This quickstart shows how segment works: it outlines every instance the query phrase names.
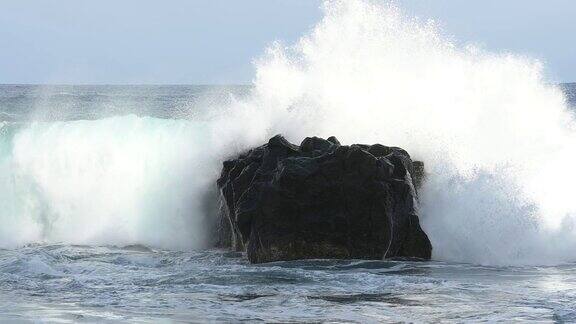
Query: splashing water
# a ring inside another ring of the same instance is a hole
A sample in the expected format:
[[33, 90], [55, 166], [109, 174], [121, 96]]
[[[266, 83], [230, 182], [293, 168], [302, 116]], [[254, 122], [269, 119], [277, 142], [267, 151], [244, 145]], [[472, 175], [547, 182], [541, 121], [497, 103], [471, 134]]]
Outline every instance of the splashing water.
[[260, 143], [278, 132], [296, 142], [310, 135], [323, 136], [335, 135], [344, 143], [379, 143], [403, 147], [426, 164], [428, 178], [421, 196], [421, 221], [434, 246], [434, 259], [487, 264], [552, 264], [576, 260], [576, 237], [571, 189], [576, 173], [568, 167], [576, 162], [573, 121], [561, 90], [545, 81], [540, 62], [510, 54], [493, 54], [472, 46], [457, 46], [441, 33], [434, 23], [408, 18], [393, 5], [369, 1], [325, 1], [323, 20], [295, 45], [273, 44], [256, 64], [256, 76], [252, 98], [229, 105], [207, 121], [173, 120], [128, 116], [89, 121], [34, 123], [16, 129], [4, 124], [0, 156], [1, 208], [0, 245], [19, 244], [41, 240], [97, 244], [114, 242], [141, 243], [174, 248], [201, 248], [206, 240], [201, 200], [219, 170], [221, 158]]
[[562, 91], [544, 81], [540, 62], [514, 55], [488, 53], [472, 46], [458, 47], [441, 34], [433, 22], [423, 22], [405, 17], [395, 6], [367, 1], [331, 1], [324, 4], [325, 16], [312, 32], [290, 48], [276, 43], [258, 63], [255, 98], [251, 104], [261, 109], [260, 116], [265, 115], [267, 134], [282, 132], [295, 141], [309, 135], [335, 135], [346, 143], [379, 143], [404, 147], [416, 158], [425, 162], [429, 176], [422, 195], [421, 219], [434, 247], [434, 259], [490, 264], [560, 263], [576, 260], [573, 212], [576, 208], [571, 198], [571, 188], [576, 179], [576, 173], [568, 167], [576, 162], [573, 122]]
[[16, 125], [2, 137], [11, 148], [7, 154], [0, 154], [1, 182], [0, 243], [3, 247], [32, 242], [62, 242], [78, 244], [122, 244], [143, 243], [161, 247], [185, 249], [202, 247], [205, 240], [204, 220], [201, 214], [190, 216], [190, 210], [202, 210], [202, 195], [213, 178], [208, 168], [218, 162], [201, 146], [205, 125], [201, 122], [138, 117], [132, 115], [92, 121], [76, 121], [45, 123], [36, 123], [20, 128]]

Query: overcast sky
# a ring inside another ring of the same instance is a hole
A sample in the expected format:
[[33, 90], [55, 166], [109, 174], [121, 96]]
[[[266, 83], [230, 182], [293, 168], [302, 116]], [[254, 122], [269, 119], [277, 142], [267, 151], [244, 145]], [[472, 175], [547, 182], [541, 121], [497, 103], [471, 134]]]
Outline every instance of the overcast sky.
[[[0, 83], [93, 83], [116, 84], [136, 83], [169, 84], [204, 84], [249, 83], [253, 76], [252, 60], [260, 55], [268, 43], [275, 40], [293, 42], [312, 27], [320, 19], [319, 0], [93, 0], [0, 0]], [[396, 0], [408, 13], [425, 18], [435, 18], [457, 41], [477, 43], [492, 51], [511, 51], [529, 55], [546, 61], [548, 76], [552, 81], [576, 81], [576, 0], [571, 0]]]

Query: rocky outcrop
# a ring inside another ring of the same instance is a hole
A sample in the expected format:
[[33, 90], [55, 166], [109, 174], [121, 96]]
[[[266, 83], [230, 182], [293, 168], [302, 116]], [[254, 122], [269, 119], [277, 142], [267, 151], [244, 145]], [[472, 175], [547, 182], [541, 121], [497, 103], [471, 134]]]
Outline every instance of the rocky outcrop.
[[217, 183], [221, 196], [221, 205], [219, 224], [218, 245], [241, 251], [246, 250], [250, 262], [257, 263], [283, 260], [333, 258], [379, 259], [397, 257], [430, 258], [432, 249], [429, 239], [420, 226], [415, 206], [417, 193], [414, 184], [422, 183], [423, 167], [422, 162], [413, 162], [407, 152], [399, 148], [380, 145], [341, 145], [335, 137], [324, 139], [313, 137], [306, 138], [299, 146], [291, 144], [278, 134], [266, 144], [251, 150], [235, 158], [224, 162], [221, 175]]

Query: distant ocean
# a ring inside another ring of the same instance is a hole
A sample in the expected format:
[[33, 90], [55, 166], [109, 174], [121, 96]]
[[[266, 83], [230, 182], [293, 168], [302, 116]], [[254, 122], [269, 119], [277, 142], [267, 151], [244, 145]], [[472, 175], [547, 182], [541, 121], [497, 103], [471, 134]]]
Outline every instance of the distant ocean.
[[249, 93], [252, 86], [244, 85], [218, 86], [202, 85], [167, 85], [159, 86], [137, 85], [0, 85], [0, 121], [53, 121], [90, 120], [129, 114], [161, 118], [187, 118], [211, 107], [229, 105], [232, 98], [245, 98]]
[[[91, 120], [130, 114], [161, 118], [187, 118], [198, 115], [213, 107], [220, 107], [230, 105], [231, 100], [238, 100], [248, 97], [253, 87], [249, 85], [231, 85], [225, 86], [203, 85], [163, 85], [159, 86], [149, 85], [0, 85], [0, 122]], [[565, 83], [560, 85], [563, 90], [570, 105], [576, 107], [576, 83]]]
[[576, 108], [576, 83], [563, 83], [565, 84], [561, 84], [561, 87], [565, 93], [567, 99], [569, 104], [573, 110], [575, 106]]

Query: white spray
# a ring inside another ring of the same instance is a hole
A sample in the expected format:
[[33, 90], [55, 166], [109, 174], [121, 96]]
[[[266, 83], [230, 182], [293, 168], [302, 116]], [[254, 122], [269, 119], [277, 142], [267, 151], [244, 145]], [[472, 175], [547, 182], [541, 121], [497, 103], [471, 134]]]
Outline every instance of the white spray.
[[179, 120], [165, 120], [145, 117], [125, 116], [92, 121], [76, 121], [45, 123], [34, 123], [3, 137], [9, 141], [3, 145], [10, 148], [1, 157], [0, 212], [0, 246], [11, 246], [33, 242], [60, 242], [80, 244], [115, 244], [119, 245], [140, 243], [159, 247], [185, 249], [202, 247], [207, 236], [201, 211], [206, 189], [215, 176], [211, 173], [218, 161], [204, 146], [206, 127], [205, 123]]
[[434, 23], [407, 18], [395, 6], [369, 1], [329, 1], [324, 4], [325, 16], [312, 32], [293, 46], [273, 45], [257, 64], [256, 95], [250, 104], [265, 136], [281, 132], [296, 142], [309, 135], [329, 136], [334, 134], [345, 143], [379, 143], [404, 147], [416, 158], [425, 162], [429, 177], [422, 195], [421, 220], [432, 241], [435, 259], [488, 264], [549, 264], [576, 260], [576, 232], [573, 226], [574, 201], [572, 187], [576, 180], [576, 141], [572, 119], [561, 90], [545, 82], [540, 62], [509, 54], [492, 54], [471, 46], [460, 48], [441, 35]]

